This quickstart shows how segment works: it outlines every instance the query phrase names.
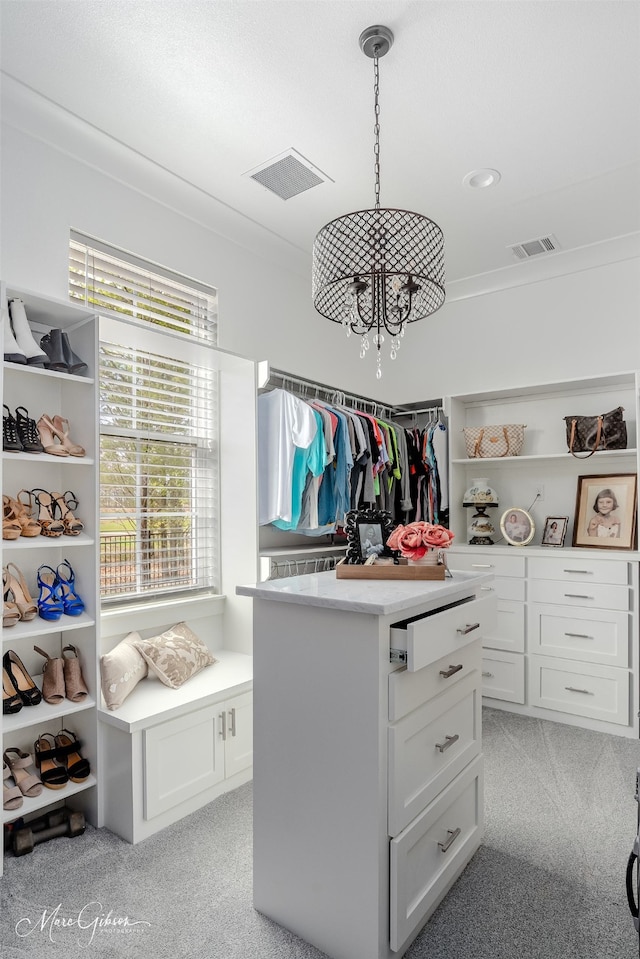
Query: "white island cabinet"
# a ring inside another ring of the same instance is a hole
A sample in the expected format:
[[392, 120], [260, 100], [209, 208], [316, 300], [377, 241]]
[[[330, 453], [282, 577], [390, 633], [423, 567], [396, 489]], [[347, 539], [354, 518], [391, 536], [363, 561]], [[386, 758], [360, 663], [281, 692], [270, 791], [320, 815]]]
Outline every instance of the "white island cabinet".
[[254, 597], [254, 906], [334, 959], [387, 959], [402, 955], [478, 848], [483, 834], [482, 754], [480, 700], [482, 635], [494, 627], [495, 603], [490, 574], [455, 571], [445, 582], [340, 580], [331, 571], [236, 588], [239, 594]]

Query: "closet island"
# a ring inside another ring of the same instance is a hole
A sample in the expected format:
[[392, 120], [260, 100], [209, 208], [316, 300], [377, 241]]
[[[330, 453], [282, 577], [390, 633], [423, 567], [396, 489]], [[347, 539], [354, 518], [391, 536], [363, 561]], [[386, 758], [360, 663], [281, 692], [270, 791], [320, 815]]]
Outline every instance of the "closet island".
[[483, 634], [493, 626], [496, 603], [491, 574], [455, 571], [444, 581], [374, 581], [337, 579], [335, 572], [322, 572], [237, 587], [237, 594], [253, 598], [254, 638], [254, 906], [334, 959], [390, 959], [403, 954], [479, 846], [483, 833], [483, 763], [481, 737], [481, 651]]

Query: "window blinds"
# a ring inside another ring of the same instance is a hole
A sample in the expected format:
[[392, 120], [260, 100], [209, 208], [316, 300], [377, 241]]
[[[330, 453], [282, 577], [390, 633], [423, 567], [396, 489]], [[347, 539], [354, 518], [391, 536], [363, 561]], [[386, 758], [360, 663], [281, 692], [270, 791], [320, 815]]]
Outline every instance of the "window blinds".
[[100, 526], [101, 596], [107, 602], [126, 601], [186, 592], [219, 591], [219, 540], [218, 379], [209, 354], [217, 339], [217, 291], [72, 230], [69, 249], [69, 296], [92, 306], [98, 312], [120, 320], [102, 320], [99, 371], [100, 393]]

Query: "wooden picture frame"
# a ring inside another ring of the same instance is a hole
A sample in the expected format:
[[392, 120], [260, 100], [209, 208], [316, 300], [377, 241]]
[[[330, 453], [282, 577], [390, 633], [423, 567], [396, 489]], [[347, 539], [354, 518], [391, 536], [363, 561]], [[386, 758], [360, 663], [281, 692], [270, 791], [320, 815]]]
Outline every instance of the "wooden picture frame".
[[568, 526], [569, 517], [565, 516], [550, 516], [546, 518], [542, 536], [541, 545], [559, 548], [563, 547]]
[[500, 528], [505, 541], [510, 545], [518, 547], [528, 545], [534, 537], [535, 531], [535, 523], [532, 516], [524, 509], [517, 507], [511, 507], [504, 512], [500, 520]]
[[579, 475], [578, 480], [573, 535], [573, 546], [587, 548], [629, 550], [634, 550], [637, 532], [636, 513], [637, 489], [637, 478], [635, 472], [622, 474]]
[[393, 555], [385, 545], [393, 527], [393, 521], [390, 512], [371, 509], [363, 510], [353, 510], [346, 513], [345, 520], [345, 532], [347, 539], [346, 562], [350, 564], [363, 564], [370, 556]]

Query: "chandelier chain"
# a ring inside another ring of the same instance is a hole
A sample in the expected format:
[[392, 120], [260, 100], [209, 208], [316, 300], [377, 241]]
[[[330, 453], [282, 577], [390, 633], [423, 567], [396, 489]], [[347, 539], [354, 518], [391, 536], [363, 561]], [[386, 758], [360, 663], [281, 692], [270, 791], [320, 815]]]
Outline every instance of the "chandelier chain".
[[378, 45], [375, 46], [374, 69], [374, 134], [375, 138], [374, 147], [375, 198], [375, 209], [380, 210], [380, 145], [379, 140], [380, 130], [379, 115], [380, 117], [379, 96], [379, 72]]

